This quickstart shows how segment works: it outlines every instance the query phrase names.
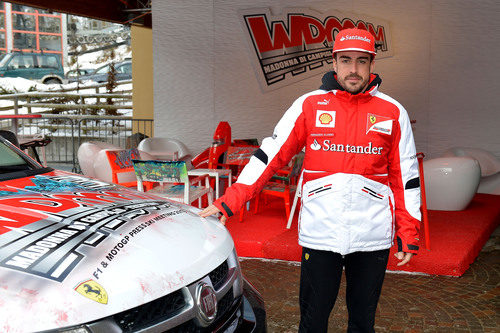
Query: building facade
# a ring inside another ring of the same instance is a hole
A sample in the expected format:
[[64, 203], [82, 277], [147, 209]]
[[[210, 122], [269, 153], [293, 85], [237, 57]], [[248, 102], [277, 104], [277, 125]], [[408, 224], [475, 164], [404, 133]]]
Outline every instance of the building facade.
[[63, 62], [66, 58], [66, 14], [56, 13], [31, 7], [5, 2], [0, 2], [0, 54], [12, 52], [20, 52], [51, 53], [60, 55]]

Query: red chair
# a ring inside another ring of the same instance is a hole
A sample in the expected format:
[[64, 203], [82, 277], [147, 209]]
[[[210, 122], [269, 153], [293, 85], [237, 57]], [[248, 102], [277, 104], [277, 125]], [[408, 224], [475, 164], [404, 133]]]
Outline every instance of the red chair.
[[[141, 155], [140, 151], [136, 147], [131, 149], [107, 150], [105, 152], [111, 169], [112, 181], [113, 183], [127, 187], [137, 187], [137, 182], [135, 173], [132, 161], [132, 159], [140, 159]], [[152, 188], [152, 184], [146, 183], [144, 187], [146, 191]]]
[[290, 199], [293, 193], [297, 190], [297, 186], [293, 184], [300, 173], [304, 158], [304, 153], [301, 152], [293, 158], [292, 166], [278, 171], [264, 187], [260, 194], [256, 197], [255, 204], [255, 214], [258, 210], [259, 200], [259, 195], [267, 195], [276, 196], [284, 199], [287, 222], [289, 220], [290, 214]]
[[126, 177], [128, 178], [135, 179], [135, 174], [132, 162], [132, 159], [140, 159], [140, 154], [137, 148], [125, 150], [107, 150], [106, 153], [111, 170], [113, 183], [128, 187], [137, 187], [137, 181], [119, 181], [119, 175], [128, 173], [132, 177]]
[[219, 168], [224, 161], [225, 154], [228, 148], [231, 144], [231, 128], [228, 122], [220, 122], [217, 127], [214, 133], [213, 140], [212, 144], [209, 150], [208, 164], [208, 168], [213, 169]]

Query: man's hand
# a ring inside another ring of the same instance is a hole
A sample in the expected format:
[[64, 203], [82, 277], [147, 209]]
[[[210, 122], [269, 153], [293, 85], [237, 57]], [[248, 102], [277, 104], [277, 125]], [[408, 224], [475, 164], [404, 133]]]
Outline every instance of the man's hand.
[[397, 265], [397, 266], [401, 266], [406, 264], [409, 262], [413, 255], [413, 253], [399, 252], [398, 252], [394, 254], [399, 261], [400, 259], [400, 261]]
[[[203, 217], [207, 217], [215, 214], [220, 213], [220, 211], [214, 204], [211, 205], [207, 207], [203, 210], [198, 213], [199, 216]], [[220, 217], [220, 221], [224, 226], [227, 219], [223, 214], [221, 218]]]

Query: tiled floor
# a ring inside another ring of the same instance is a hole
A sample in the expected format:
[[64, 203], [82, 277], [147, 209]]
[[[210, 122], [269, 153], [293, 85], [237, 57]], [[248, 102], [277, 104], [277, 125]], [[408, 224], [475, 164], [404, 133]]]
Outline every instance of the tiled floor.
[[[375, 328], [377, 332], [500, 332], [500, 226], [493, 234], [475, 261], [462, 277], [451, 277], [401, 274], [387, 273], [377, 312]], [[242, 264], [244, 274], [262, 294], [266, 303], [269, 332], [297, 332], [299, 319], [298, 292], [300, 269], [299, 264], [280, 261], [266, 261], [259, 259], [243, 259]], [[345, 286], [344, 281], [329, 322], [329, 332], [346, 332], [347, 313], [345, 302]]]

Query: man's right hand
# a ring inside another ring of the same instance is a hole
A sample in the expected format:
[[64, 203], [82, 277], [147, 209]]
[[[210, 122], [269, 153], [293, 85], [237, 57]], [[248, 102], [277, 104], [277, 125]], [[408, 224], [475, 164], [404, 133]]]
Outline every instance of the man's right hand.
[[[207, 217], [215, 214], [220, 213], [220, 211], [214, 204], [210, 205], [198, 213], [199, 216], [203, 217]], [[221, 218], [220, 217], [220, 221], [224, 226], [227, 219], [223, 214]]]

